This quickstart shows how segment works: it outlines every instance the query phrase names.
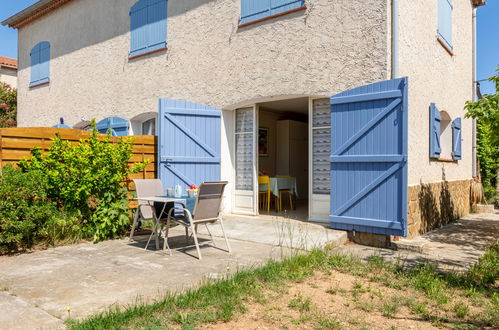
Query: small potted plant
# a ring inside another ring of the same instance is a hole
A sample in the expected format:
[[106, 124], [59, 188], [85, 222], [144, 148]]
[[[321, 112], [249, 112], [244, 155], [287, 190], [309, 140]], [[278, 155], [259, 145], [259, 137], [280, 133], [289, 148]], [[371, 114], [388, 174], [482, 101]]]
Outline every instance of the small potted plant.
[[196, 196], [198, 192], [199, 189], [198, 188], [196, 185], [192, 184], [192, 186], [191, 184], [188, 190], [187, 188], [187, 195], [191, 198]]

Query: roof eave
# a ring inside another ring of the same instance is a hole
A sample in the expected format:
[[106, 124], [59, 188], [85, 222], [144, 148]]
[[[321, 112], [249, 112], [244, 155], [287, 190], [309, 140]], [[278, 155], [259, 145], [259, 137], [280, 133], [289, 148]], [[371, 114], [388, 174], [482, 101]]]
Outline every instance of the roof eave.
[[486, 5], [486, 1], [484, 0], [472, 0], [473, 5], [476, 7], [482, 6]]
[[0, 68], [5, 68], [13, 70], [16, 70], [16, 72], [18, 68], [16, 67], [18, 66], [12, 66], [4, 64], [0, 64]]
[[1, 23], [2, 25], [17, 29], [40, 17], [72, 0], [39, 0], [39, 1], [25, 9], [19, 12], [8, 18]]

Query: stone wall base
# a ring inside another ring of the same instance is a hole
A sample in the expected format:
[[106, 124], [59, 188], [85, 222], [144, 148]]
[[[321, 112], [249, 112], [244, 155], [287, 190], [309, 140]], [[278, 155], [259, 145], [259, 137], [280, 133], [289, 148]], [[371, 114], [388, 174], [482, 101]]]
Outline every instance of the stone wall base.
[[388, 235], [370, 233], [362, 232], [358, 232], [348, 231], [348, 239], [352, 242], [359, 244], [364, 245], [381, 248], [391, 248], [391, 237]]
[[409, 237], [413, 237], [418, 236], [431, 230], [442, 226], [467, 214], [470, 212], [470, 190], [471, 180], [462, 180], [460, 181], [443, 182], [423, 184], [409, 187], [408, 195], [409, 199], [408, 218], [408, 231]]

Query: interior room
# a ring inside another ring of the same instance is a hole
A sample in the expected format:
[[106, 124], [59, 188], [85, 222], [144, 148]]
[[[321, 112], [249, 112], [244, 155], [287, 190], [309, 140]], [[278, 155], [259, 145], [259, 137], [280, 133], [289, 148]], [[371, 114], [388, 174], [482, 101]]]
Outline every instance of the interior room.
[[259, 214], [275, 214], [286, 215], [294, 218], [307, 219], [308, 213], [309, 163], [308, 120], [309, 98], [299, 98], [260, 103], [258, 107], [258, 160], [259, 182]]

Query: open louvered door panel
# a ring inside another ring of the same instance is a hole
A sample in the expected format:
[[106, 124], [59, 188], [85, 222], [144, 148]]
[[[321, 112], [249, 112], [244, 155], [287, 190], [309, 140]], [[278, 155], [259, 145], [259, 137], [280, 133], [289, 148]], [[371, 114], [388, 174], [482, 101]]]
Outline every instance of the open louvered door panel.
[[332, 228], [391, 235], [407, 236], [407, 137], [408, 133], [407, 118], [407, 77], [377, 83], [352, 89], [331, 97], [331, 204], [330, 223]]
[[221, 173], [221, 158], [220, 154], [221, 146], [221, 110], [212, 107], [187, 101], [165, 99], [161, 99], [159, 111], [159, 130], [158, 134], [159, 162], [158, 166], [159, 176], [165, 188], [173, 187], [179, 183], [185, 190], [192, 184], [199, 186], [202, 182], [219, 181]]

